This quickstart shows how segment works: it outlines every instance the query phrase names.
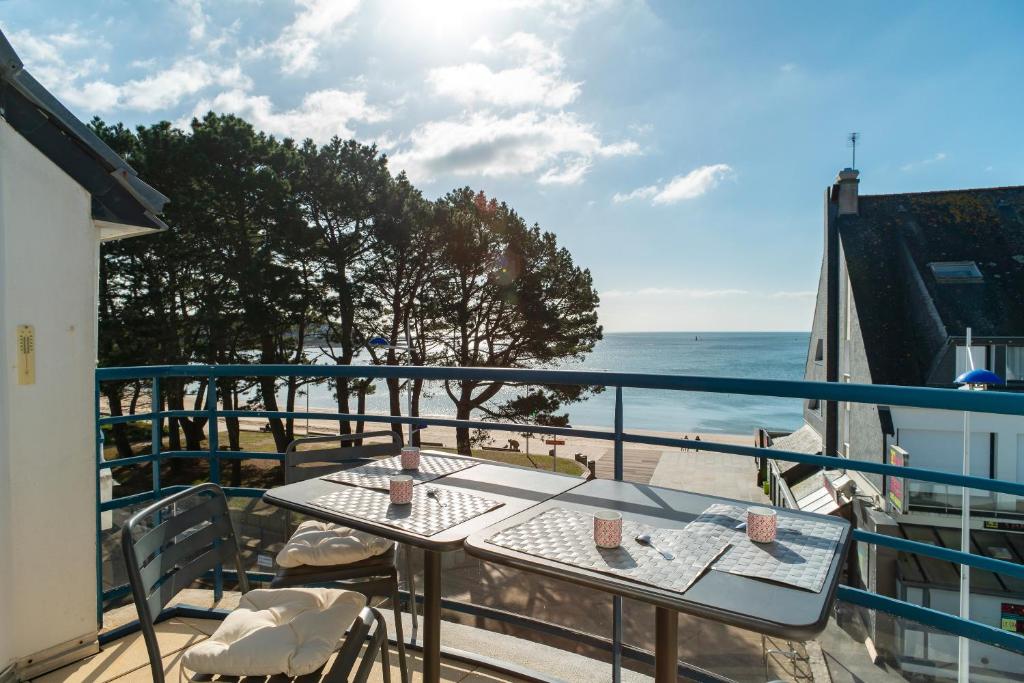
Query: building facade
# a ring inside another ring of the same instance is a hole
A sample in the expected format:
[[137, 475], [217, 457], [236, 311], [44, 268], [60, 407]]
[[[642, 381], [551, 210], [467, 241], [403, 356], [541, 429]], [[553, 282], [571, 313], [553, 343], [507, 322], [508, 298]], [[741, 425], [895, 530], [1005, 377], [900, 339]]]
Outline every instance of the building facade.
[[[989, 369], [1007, 380], [1007, 391], [1024, 389], [1024, 187], [861, 196], [857, 170], [844, 169], [824, 196], [825, 245], [805, 372], [808, 380], [948, 388], [969, 367], [966, 330], [974, 332], [970, 352], [975, 367]], [[805, 425], [800, 436], [773, 439], [772, 447], [804, 443], [800, 450], [865, 461], [882, 462], [960, 473], [964, 443], [962, 413], [852, 403], [807, 401], [804, 406]], [[837, 508], [848, 501], [855, 525], [865, 529], [959, 549], [961, 492], [960, 488], [849, 472], [854, 485], [849, 498], [837, 498]], [[878, 592], [953, 613], [957, 612], [958, 576], [950, 563], [864, 546], [858, 548], [849, 579]], [[1024, 482], [1024, 417], [985, 415], [971, 421], [970, 470], [976, 476]], [[1024, 501], [1009, 495], [976, 492], [971, 497], [972, 550], [1010, 561], [1024, 562]], [[868, 625], [879, 650], [900, 662], [901, 668], [932, 675], [931, 662], [956, 661], [956, 639], [890, 623]], [[1003, 612], [1024, 607], [1024, 585], [1015, 579], [975, 570], [972, 574], [972, 618], [999, 627]], [[793, 504], [795, 480], [807, 475], [779, 462], [765, 472], [777, 503]], [[998, 670], [1001, 653], [994, 648], [972, 648], [972, 661]]]
[[102, 240], [155, 232], [165, 227], [157, 217], [166, 199], [136, 176], [133, 170], [32, 78], [0, 32], [0, 356], [0, 549], [0, 678], [14, 670], [19, 677], [28, 678], [97, 650], [96, 558], [96, 482], [95, 384], [99, 245]]

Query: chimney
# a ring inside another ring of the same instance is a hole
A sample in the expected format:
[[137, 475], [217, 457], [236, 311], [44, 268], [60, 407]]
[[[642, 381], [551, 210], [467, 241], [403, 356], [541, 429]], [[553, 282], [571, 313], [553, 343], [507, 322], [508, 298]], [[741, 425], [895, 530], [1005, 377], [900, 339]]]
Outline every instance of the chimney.
[[836, 187], [838, 198], [838, 215], [854, 215], [858, 214], [858, 188], [859, 182], [858, 178], [859, 172], [851, 168], [846, 168], [839, 172], [836, 182]]

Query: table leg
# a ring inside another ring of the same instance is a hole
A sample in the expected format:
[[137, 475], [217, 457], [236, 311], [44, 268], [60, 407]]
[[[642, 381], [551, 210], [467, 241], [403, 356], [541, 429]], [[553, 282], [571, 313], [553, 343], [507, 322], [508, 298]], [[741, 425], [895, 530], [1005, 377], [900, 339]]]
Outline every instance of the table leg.
[[656, 607], [655, 622], [655, 683], [675, 683], [678, 678], [678, 613], [674, 610], [660, 607]]
[[440, 584], [441, 576], [441, 553], [430, 550], [424, 550], [423, 623], [423, 683], [438, 683], [440, 679], [440, 634], [441, 588]]

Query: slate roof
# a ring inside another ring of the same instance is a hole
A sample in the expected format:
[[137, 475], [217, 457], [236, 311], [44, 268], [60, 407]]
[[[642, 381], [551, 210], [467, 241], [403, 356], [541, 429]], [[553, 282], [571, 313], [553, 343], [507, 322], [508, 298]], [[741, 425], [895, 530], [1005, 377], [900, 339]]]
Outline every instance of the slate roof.
[[158, 218], [168, 198], [141, 180], [134, 169], [111, 149], [31, 76], [4, 35], [0, 30], [0, 116], [34, 146], [90, 193], [93, 203], [93, 217], [99, 220], [152, 230], [162, 230], [168, 227]]
[[[913, 385], [925, 384], [932, 362], [951, 337], [961, 337], [969, 325], [976, 338], [1024, 336], [1024, 187], [995, 188], [884, 195], [866, 195], [859, 198], [859, 215], [837, 216], [836, 223], [845, 256], [872, 377], [874, 383]], [[928, 265], [932, 262], [975, 261], [983, 276], [980, 282], [939, 282]]]
[[805, 424], [797, 430], [787, 435], [772, 439], [770, 449], [789, 451], [808, 454], [821, 454], [823, 447], [822, 437], [809, 425]]

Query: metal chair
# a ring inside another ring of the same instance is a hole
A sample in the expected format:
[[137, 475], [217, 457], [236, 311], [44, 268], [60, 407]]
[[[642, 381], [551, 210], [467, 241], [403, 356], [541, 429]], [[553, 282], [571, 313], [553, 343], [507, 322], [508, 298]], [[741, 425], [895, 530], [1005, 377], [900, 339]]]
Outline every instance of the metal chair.
[[[130, 518], [122, 529], [121, 542], [129, 581], [147, 650], [153, 681], [164, 683], [163, 663], [154, 626], [161, 618], [162, 610], [178, 592], [225, 564], [233, 564], [237, 572], [239, 592], [248, 593], [249, 587], [224, 492], [217, 484], [208, 483], [195, 486], [150, 505]], [[377, 652], [381, 653], [384, 683], [391, 681], [386, 626], [378, 611], [365, 606], [350, 626], [334, 663], [324, 681], [363, 683], [367, 681]], [[367, 653], [360, 658], [360, 650], [369, 637]], [[191, 680], [209, 680], [209, 676], [199, 675]], [[360, 659], [358, 670], [349, 678], [356, 663]], [[279, 672], [267, 672], [268, 677]]]
[[[402, 683], [409, 683], [409, 672], [407, 667], [396, 559], [396, 547], [392, 546], [386, 553], [354, 563], [328, 566], [302, 566], [291, 568], [278, 567], [270, 586], [275, 588], [309, 585], [338, 584], [346, 589], [360, 592], [368, 598], [379, 597], [389, 598], [392, 602]], [[401, 434], [390, 430], [372, 432], [303, 438], [292, 441], [286, 448], [284, 463], [284, 477], [286, 485], [337, 471], [339, 465], [356, 466], [379, 457], [397, 455], [403, 446]], [[415, 641], [417, 627], [417, 618], [414, 577], [411, 551], [407, 548], [405, 555], [410, 611]], [[374, 437], [389, 437], [392, 442], [343, 447], [344, 443]], [[337, 444], [337, 447], [302, 450], [297, 449], [310, 444]]]

